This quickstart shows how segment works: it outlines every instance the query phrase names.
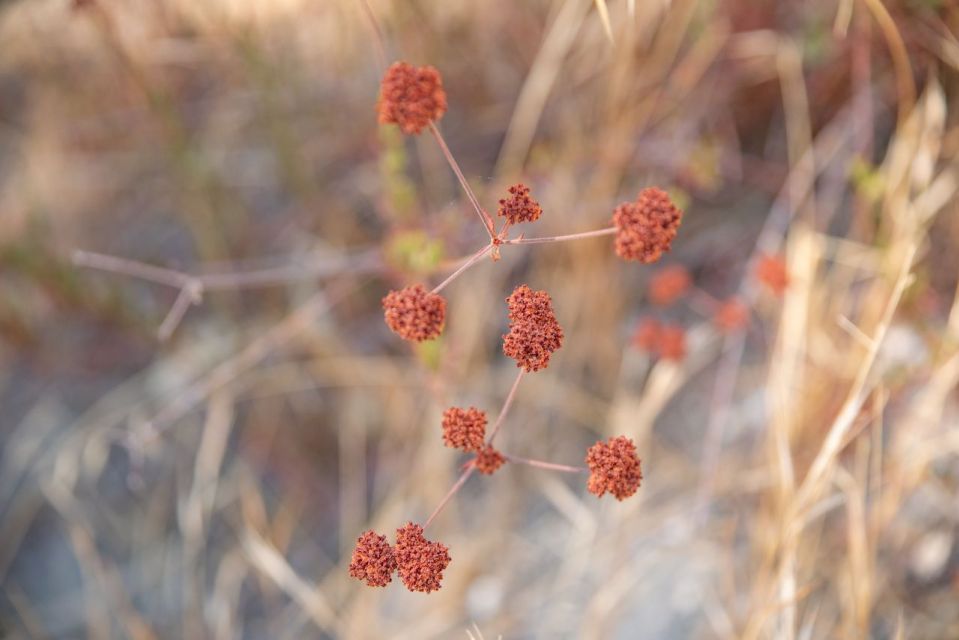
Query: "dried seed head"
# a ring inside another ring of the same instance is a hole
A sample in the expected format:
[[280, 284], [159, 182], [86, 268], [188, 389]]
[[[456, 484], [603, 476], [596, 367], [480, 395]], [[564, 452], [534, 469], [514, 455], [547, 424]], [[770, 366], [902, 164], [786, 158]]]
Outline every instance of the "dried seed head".
[[784, 261], [781, 257], [763, 254], [759, 258], [756, 268], [756, 275], [759, 281], [767, 287], [772, 292], [777, 295], [782, 295], [789, 284], [789, 275]]
[[681, 326], [663, 326], [659, 333], [658, 341], [656, 349], [659, 356], [666, 360], [680, 361], [686, 356], [686, 332]]
[[451, 561], [447, 546], [440, 543], [427, 540], [420, 525], [411, 522], [397, 530], [397, 540], [394, 551], [400, 577], [406, 587], [412, 591], [431, 592], [440, 589], [443, 573]]
[[477, 470], [481, 473], [487, 475], [491, 475], [501, 467], [506, 462], [506, 458], [497, 450], [490, 445], [486, 445], [485, 447], [478, 451], [474, 463]]
[[451, 407], [444, 411], [442, 418], [443, 439], [447, 446], [461, 449], [465, 451], [478, 451], [483, 447], [487, 422], [486, 413], [472, 406], [466, 409], [455, 407]]
[[523, 222], [534, 222], [541, 216], [542, 209], [538, 202], [530, 198], [530, 188], [520, 183], [509, 187], [508, 191], [511, 197], [499, 200], [498, 215], [506, 218], [509, 224], [517, 224]]
[[684, 295], [691, 286], [692, 282], [689, 272], [682, 266], [677, 265], [663, 268], [651, 278], [648, 289], [648, 295], [651, 302], [660, 306], [669, 306]]
[[586, 462], [590, 472], [588, 483], [588, 491], [600, 497], [607, 491], [619, 500], [633, 495], [639, 487], [642, 479], [640, 460], [637, 455], [636, 448], [632, 440], [624, 436], [617, 436], [605, 442], [600, 441], [589, 448], [586, 457]]
[[749, 309], [743, 302], [735, 298], [732, 298], [721, 303], [714, 315], [713, 322], [717, 329], [721, 332], [725, 334], [733, 333], [746, 327], [749, 323]]
[[643, 351], [651, 353], [655, 351], [658, 343], [661, 329], [661, 323], [656, 319], [648, 316], [639, 322], [633, 334], [631, 342], [637, 348]]
[[392, 331], [404, 339], [418, 342], [435, 338], [441, 334], [445, 324], [446, 300], [438, 294], [427, 292], [422, 285], [416, 284], [397, 291], [391, 291], [382, 301], [386, 323]]
[[528, 372], [535, 372], [548, 366], [551, 354], [562, 346], [563, 332], [555, 317], [550, 296], [544, 291], [533, 291], [526, 285], [519, 285], [507, 299], [509, 311], [510, 327], [509, 333], [504, 336], [503, 350], [506, 355], [516, 360], [518, 365]]
[[356, 546], [353, 552], [349, 570], [351, 576], [365, 582], [370, 587], [382, 587], [391, 582], [392, 574], [397, 569], [397, 563], [392, 548], [386, 540], [386, 536], [378, 535], [374, 530], [368, 530], [358, 538]]
[[432, 122], [440, 119], [447, 109], [447, 101], [440, 74], [433, 66], [416, 67], [406, 62], [395, 62], [387, 70], [381, 82], [381, 90], [377, 106], [378, 120], [381, 124], [397, 124], [405, 134], [418, 134]]
[[617, 255], [626, 260], [637, 261], [648, 264], [657, 261], [663, 253], [668, 251], [680, 225], [683, 214], [672, 202], [666, 192], [652, 186], [641, 191], [635, 201], [620, 204], [614, 211], [613, 222], [617, 230], [615, 238], [615, 248]]

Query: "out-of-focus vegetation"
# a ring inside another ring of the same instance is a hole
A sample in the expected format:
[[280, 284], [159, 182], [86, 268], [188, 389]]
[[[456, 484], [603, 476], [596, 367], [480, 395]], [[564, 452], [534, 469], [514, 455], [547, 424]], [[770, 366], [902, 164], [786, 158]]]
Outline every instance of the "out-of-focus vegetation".
[[[13, 637], [681, 638], [959, 638], [959, 209], [958, 8], [946, 0], [672, 0], [399, 1], [379, 0], [22, 0], [0, 4], [0, 634]], [[508, 466], [491, 478], [473, 478], [433, 527], [454, 556], [440, 593], [366, 589], [346, 574], [355, 536], [370, 525], [385, 532], [427, 515], [455, 480], [460, 462], [439, 438], [439, 413], [452, 403], [498, 409], [516, 370], [500, 349], [507, 293], [522, 281], [550, 292], [567, 339], [547, 370], [527, 377], [503, 432], [503, 447], [520, 455], [577, 464], [595, 439], [626, 433], [639, 445], [645, 479], [637, 497], [621, 504], [595, 500], [578, 479]], [[439, 67], [451, 102], [440, 128], [487, 208], [521, 178], [545, 208], [536, 234], [568, 233], [607, 225], [613, 207], [650, 183], [667, 187], [688, 212], [672, 254], [653, 268], [620, 263], [605, 240], [503, 249], [501, 262], [480, 265], [446, 289], [450, 312], [444, 336], [411, 350], [383, 325], [379, 300], [390, 287], [441, 278], [485, 236], [431, 137], [409, 138], [376, 124], [374, 107], [381, 70], [373, 15], [387, 56]], [[157, 338], [179, 289], [75, 265], [77, 249], [174, 269], [208, 283], [166, 341]], [[650, 314], [685, 325], [690, 353], [682, 364], [654, 361], [628, 346], [637, 320]], [[686, 265], [701, 292], [667, 311], [652, 309], [643, 295], [648, 277], [667, 264]], [[724, 338], [711, 329], [708, 301], [739, 292], [752, 303], [749, 332]], [[781, 299], [753, 286], [750, 260], [761, 252], [785, 256], [791, 283]], [[264, 286], [234, 288], [231, 278], [252, 272]]]

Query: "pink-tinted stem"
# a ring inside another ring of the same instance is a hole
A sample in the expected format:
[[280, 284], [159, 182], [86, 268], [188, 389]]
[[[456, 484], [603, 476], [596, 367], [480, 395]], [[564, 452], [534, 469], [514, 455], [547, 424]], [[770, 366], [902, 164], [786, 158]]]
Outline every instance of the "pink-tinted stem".
[[603, 229], [580, 233], [557, 236], [528, 238], [519, 238], [502, 241], [502, 244], [537, 244], [567, 241], [596, 237], [615, 234], [617, 230], [616, 226]]
[[512, 403], [521, 380], [526, 370], [521, 368], [512, 386], [488, 438], [487, 444], [491, 445], [495, 437], [499, 431], [504, 421], [506, 415]]
[[429, 527], [432, 522], [460, 489], [474, 471], [476, 466], [470, 463], [469, 466], [465, 469], [456, 482], [426, 521], [423, 526], [424, 530]]
[[458, 179], [468, 198], [484, 225], [491, 240], [494, 238], [495, 231], [493, 221], [481, 206], [478, 200], [447, 145], [441, 133], [435, 123], [430, 122], [430, 130], [440, 147], [445, 158]]
[[580, 473], [589, 471], [584, 467], [571, 466], [536, 460], [511, 455], [503, 453], [504, 457], [510, 462], [522, 464], [537, 468], [570, 473]]
[[477, 262], [491, 250], [494, 245], [490, 244], [485, 246], [468, 259], [458, 268], [443, 281], [432, 290], [432, 293], [437, 293], [447, 286], [451, 282], [460, 275]]

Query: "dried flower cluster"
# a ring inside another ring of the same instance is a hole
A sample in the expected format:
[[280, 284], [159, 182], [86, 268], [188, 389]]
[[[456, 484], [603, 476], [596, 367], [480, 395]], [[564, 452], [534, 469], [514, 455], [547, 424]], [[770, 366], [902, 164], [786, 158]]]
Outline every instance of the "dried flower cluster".
[[393, 572], [397, 569], [397, 562], [392, 549], [385, 537], [369, 529], [358, 538], [356, 546], [353, 552], [349, 570], [351, 576], [366, 582], [367, 586], [376, 587], [385, 586], [391, 582]]
[[649, 298], [652, 303], [661, 306], [669, 306], [684, 295], [689, 289], [692, 283], [689, 272], [682, 266], [677, 265], [664, 268], [652, 277], [649, 284], [648, 293]]
[[551, 354], [562, 346], [563, 332], [555, 317], [550, 296], [544, 291], [533, 291], [526, 285], [519, 285], [507, 299], [510, 330], [503, 338], [503, 349], [505, 354], [517, 361], [517, 365], [528, 372], [535, 372], [548, 366]]
[[479, 472], [485, 475], [491, 475], [506, 463], [506, 457], [500, 452], [490, 445], [487, 445], [478, 451], [473, 463]]
[[656, 355], [666, 360], [680, 361], [686, 356], [686, 331], [679, 325], [666, 325], [654, 318], [644, 318], [637, 326], [632, 339], [632, 344], [639, 349]]
[[405, 62], [395, 62], [387, 70], [382, 80], [379, 101], [377, 107], [378, 119], [381, 124], [397, 124], [405, 134], [418, 134], [432, 122], [440, 119], [447, 109], [447, 100], [439, 72], [432, 66], [417, 67]]
[[721, 303], [713, 317], [713, 323], [720, 332], [727, 334], [735, 332], [748, 326], [749, 322], [749, 309], [744, 303], [737, 299], [733, 298]]
[[785, 291], [789, 284], [789, 275], [784, 261], [780, 256], [764, 255], [760, 256], [756, 266], [756, 278], [773, 293], [777, 295], [782, 295]]
[[669, 251], [681, 223], [683, 212], [674, 205], [667, 193], [657, 188], [651, 187], [641, 191], [635, 201], [620, 204], [614, 211], [613, 222], [617, 230], [615, 238], [615, 248], [617, 255], [626, 260], [637, 261], [647, 264], [657, 261], [663, 253]]
[[608, 491], [620, 501], [636, 493], [642, 479], [640, 464], [635, 445], [632, 440], [624, 436], [617, 436], [604, 442], [600, 441], [588, 449], [586, 461], [590, 473], [587, 485], [588, 491], [601, 498]]
[[521, 183], [508, 187], [509, 198], [499, 200], [498, 215], [505, 218], [509, 225], [525, 222], [534, 222], [541, 216], [542, 209], [538, 202], [530, 197], [530, 188]]
[[439, 589], [444, 572], [451, 560], [447, 547], [441, 543], [427, 540], [422, 526], [411, 522], [397, 530], [397, 540], [394, 552], [400, 577], [404, 584], [409, 590], [428, 593]]
[[392, 331], [405, 340], [420, 342], [438, 337], [444, 328], [446, 312], [446, 300], [438, 294], [427, 292], [422, 285], [416, 284], [397, 291], [391, 291], [382, 301], [386, 323]]
[[483, 447], [484, 443], [487, 421], [486, 413], [472, 406], [466, 409], [455, 407], [451, 407], [444, 411], [442, 418], [442, 431], [445, 444], [450, 447], [464, 450], [477, 452]]

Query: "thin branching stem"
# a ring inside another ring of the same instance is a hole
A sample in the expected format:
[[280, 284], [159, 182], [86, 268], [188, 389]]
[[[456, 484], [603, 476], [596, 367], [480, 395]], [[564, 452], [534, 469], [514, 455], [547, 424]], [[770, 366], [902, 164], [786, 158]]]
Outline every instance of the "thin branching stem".
[[492, 445], [493, 441], [498, 433], [511, 406], [520, 382], [524, 376], [525, 370], [521, 368], [512, 386], [488, 438], [487, 444]]
[[432, 134], [437, 141], [445, 158], [458, 179], [468, 198], [487, 231], [491, 240], [494, 238], [495, 234], [494, 224], [490, 216], [482, 207], [447, 145], [441, 133], [435, 123], [430, 122], [429, 128]]
[[444, 498], [437, 506], [425, 522], [423, 526], [423, 530], [427, 529], [432, 522], [460, 489], [465, 483], [475, 470], [475, 465], [471, 463], [462, 473], [457, 481], [451, 488]]
[[527, 244], [541, 244], [567, 241], [590, 238], [615, 234], [617, 230], [615, 226], [602, 229], [580, 233], [556, 236], [527, 238], [520, 237], [515, 239], [503, 240], [500, 244], [514, 244], [518, 245]]
[[490, 244], [485, 246], [470, 257], [458, 268], [444, 280], [432, 290], [432, 293], [438, 293], [456, 278], [481, 259], [494, 247]]
[[532, 467], [549, 470], [570, 473], [581, 473], [588, 472], [588, 469], [584, 467], [572, 466], [525, 458], [503, 453], [503, 455], [509, 462], [528, 465]]

